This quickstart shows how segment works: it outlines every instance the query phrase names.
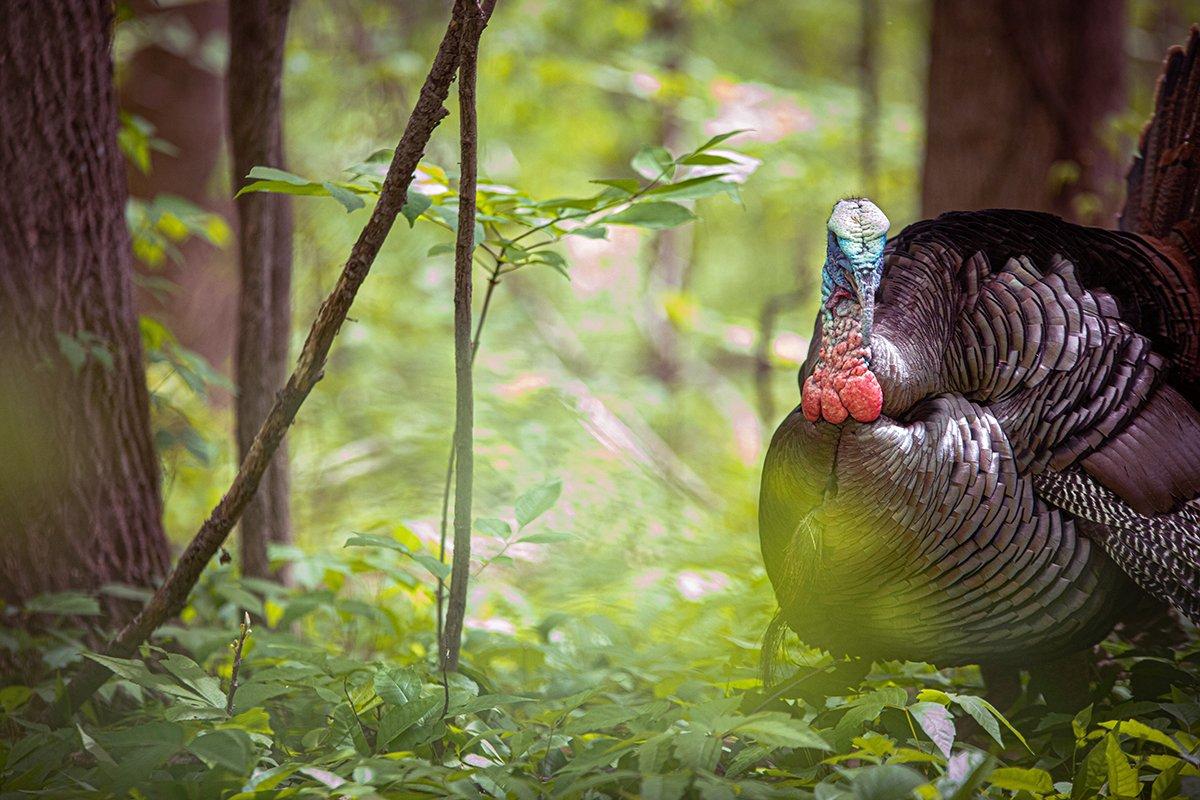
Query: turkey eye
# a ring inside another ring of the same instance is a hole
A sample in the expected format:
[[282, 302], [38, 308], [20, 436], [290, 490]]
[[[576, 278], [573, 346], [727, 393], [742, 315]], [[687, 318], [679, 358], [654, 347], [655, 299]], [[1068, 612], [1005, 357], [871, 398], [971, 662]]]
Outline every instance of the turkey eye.
[[850, 314], [852, 309], [850, 299], [843, 297], [837, 304], [835, 308], [835, 314], [840, 317], [844, 317]]

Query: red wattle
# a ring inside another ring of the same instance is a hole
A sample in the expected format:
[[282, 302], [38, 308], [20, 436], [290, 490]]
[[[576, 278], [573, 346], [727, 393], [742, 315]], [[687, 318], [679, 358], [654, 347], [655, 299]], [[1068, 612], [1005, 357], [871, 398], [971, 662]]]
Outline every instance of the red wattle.
[[815, 423], [821, 418], [821, 389], [814, 376], [810, 374], [806, 379], [802, 391], [802, 409], [807, 420]]
[[882, 390], [874, 373], [867, 369], [863, 374], [851, 376], [847, 379], [844, 387], [839, 392], [841, 401], [854, 419], [863, 423], [873, 422], [880, 416], [883, 402]]

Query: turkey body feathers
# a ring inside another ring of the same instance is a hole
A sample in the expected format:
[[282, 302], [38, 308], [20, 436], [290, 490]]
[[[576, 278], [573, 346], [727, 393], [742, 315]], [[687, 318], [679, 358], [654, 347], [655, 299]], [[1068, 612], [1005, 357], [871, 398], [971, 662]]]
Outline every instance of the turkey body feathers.
[[[763, 554], [784, 615], [804, 639], [840, 652], [951, 663], [1020, 663], [1055, 658], [1096, 642], [1138, 598], [1138, 587], [1196, 619], [1200, 611], [1200, 396], [1200, 159], [1191, 141], [1200, 135], [1200, 36], [1194, 29], [1188, 48], [1170, 54], [1159, 89], [1156, 114], [1143, 135], [1120, 231], [1081, 227], [1041, 213], [1003, 210], [954, 213], [910, 226], [887, 244], [875, 306], [870, 365], [883, 390], [883, 416], [871, 423], [811, 423], [795, 412], [777, 430], [764, 466], [760, 521]], [[819, 320], [802, 385], [823, 336]]]

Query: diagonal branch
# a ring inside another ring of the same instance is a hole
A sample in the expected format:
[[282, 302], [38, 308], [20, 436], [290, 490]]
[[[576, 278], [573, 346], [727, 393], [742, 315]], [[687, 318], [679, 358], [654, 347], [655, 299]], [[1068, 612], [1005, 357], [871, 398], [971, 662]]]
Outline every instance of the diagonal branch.
[[[263, 474], [305, 399], [322, 376], [331, 345], [407, 197], [408, 188], [433, 131], [448, 112], [443, 105], [458, 66], [464, 11], [460, 2], [448, 26], [384, 180], [377, 204], [354, 246], [336, 285], [319, 309], [294, 370], [256, 434], [229, 489], [181, 555], [172, 572], [143, 609], [118, 634], [105, 651], [108, 656], [127, 657], [162, 624], [182, 610], [201, 573], [230, 532], [257, 489]], [[65, 717], [76, 711], [112, 674], [97, 662], [89, 661], [76, 673], [56, 711]]]

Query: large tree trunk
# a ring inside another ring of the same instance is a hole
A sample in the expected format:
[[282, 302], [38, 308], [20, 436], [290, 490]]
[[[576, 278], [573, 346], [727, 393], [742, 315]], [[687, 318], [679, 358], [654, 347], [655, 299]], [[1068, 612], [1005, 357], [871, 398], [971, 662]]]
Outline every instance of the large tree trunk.
[[152, 444], [138, 324], [133, 310], [129, 240], [124, 213], [127, 195], [125, 167], [116, 143], [117, 119], [110, 48], [113, 22], [112, 4], [90, 0], [43, 0], [12, 5], [0, 19], [0, 224], [0, 597], [17, 602], [46, 591], [72, 588], [89, 590], [111, 581], [147, 586], [166, 573], [169, 552], [161, 523], [158, 464]]
[[1110, 224], [1119, 204], [1122, 165], [1100, 138], [1105, 120], [1123, 104], [1125, 0], [934, 0], [932, 9], [926, 150], [923, 179], [922, 212], [927, 218], [948, 210], [1008, 207], [1050, 211], [1083, 222]]
[[[238, 389], [236, 429], [240, 456], [243, 460], [287, 375], [290, 322], [290, 295], [292, 256], [292, 214], [286, 196], [252, 192], [237, 199], [241, 272], [236, 371]], [[281, 105], [283, 53], [289, 5], [288, 0], [241, 0], [231, 4], [228, 91], [235, 188], [243, 185], [245, 176], [256, 165], [283, 167]], [[267, 543], [290, 541], [287, 452], [282, 444], [255, 497], [241, 518], [241, 565], [243, 574], [265, 578], [269, 573]]]

